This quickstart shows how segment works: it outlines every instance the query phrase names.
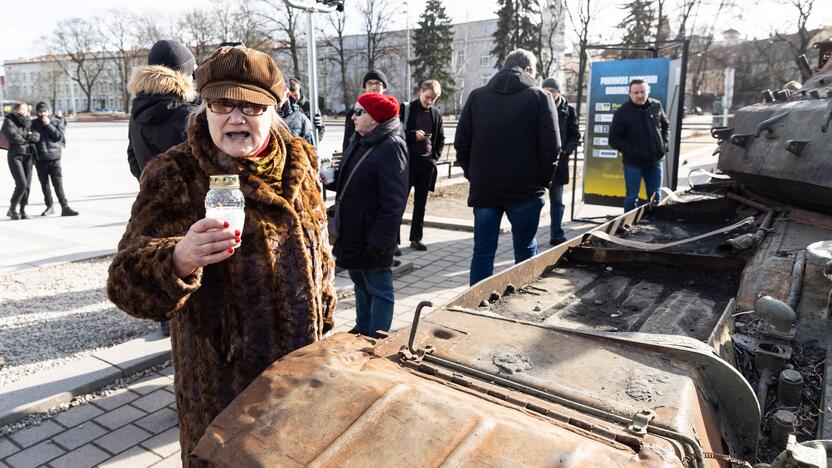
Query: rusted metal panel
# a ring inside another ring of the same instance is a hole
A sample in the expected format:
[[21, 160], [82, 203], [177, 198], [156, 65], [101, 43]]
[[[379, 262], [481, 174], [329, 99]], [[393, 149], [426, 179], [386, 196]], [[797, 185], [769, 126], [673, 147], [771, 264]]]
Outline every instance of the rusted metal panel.
[[650, 435], [644, 437], [638, 449], [565, 421], [536, 415], [507, 401], [481, 397], [417, 375], [374, 353], [371, 340], [347, 334], [337, 334], [324, 341], [308, 346], [275, 363], [259, 377], [224, 411], [214, 420], [195, 450], [194, 456], [220, 466], [248, 467], [259, 466], [399, 466], [430, 467], [439, 466], [633, 466], [682, 466], [675, 444]]

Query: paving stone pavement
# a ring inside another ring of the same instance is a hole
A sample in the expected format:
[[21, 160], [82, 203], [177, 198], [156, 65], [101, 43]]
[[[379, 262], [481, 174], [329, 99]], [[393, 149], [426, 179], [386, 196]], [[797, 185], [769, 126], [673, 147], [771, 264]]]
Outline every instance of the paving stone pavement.
[[[174, 371], [169, 367], [153, 373], [112, 394], [73, 408], [36, 426], [32, 426], [6, 437], [0, 437], [0, 468], [18, 468], [40, 466], [81, 468], [90, 466], [113, 467], [181, 467], [181, 458], [173, 383]], [[394, 280], [396, 302], [392, 329], [397, 330], [410, 326], [417, 303], [428, 299], [438, 306], [447, 302], [467, 288], [473, 237], [470, 232], [426, 228], [424, 240], [429, 249], [423, 252], [404, 247], [402, 260], [414, 263], [415, 271]], [[355, 306], [351, 297], [339, 301], [335, 316], [335, 332], [346, 331], [354, 326]], [[495, 259], [495, 273], [513, 265], [511, 234], [501, 235]], [[548, 225], [538, 229], [537, 239], [541, 250], [548, 248]], [[567, 237], [587, 229], [589, 225], [573, 225], [566, 222]], [[409, 226], [402, 226], [402, 239], [407, 239]]]

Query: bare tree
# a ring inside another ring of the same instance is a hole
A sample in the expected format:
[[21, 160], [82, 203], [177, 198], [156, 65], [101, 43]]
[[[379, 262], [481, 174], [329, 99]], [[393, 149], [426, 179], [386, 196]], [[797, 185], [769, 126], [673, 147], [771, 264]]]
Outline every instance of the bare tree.
[[387, 52], [384, 43], [387, 37], [387, 29], [392, 15], [391, 8], [391, 4], [386, 0], [363, 0], [359, 7], [359, 10], [362, 16], [363, 30], [366, 37], [366, 45], [365, 56], [368, 70], [375, 68], [376, 64]]
[[808, 21], [813, 12], [814, 4], [814, 0], [792, 0], [789, 2], [797, 11], [797, 30], [796, 34], [788, 35], [778, 32], [776, 33], [776, 37], [781, 41], [787, 43], [795, 56], [806, 54], [810, 44], [819, 31], [817, 29], [813, 30], [808, 30], [807, 25]]
[[214, 19], [210, 11], [202, 9], [194, 9], [187, 12], [178, 20], [176, 25], [177, 37], [181, 42], [189, 47], [196, 58], [196, 62], [200, 63], [210, 56], [215, 49], [217, 44], [221, 41], [218, 34]]
[[51, 37], [51, 41], [47, 42], [50, 56], [72, 80], [76, 82], [86, 97], [86, 106], [84, 112], [90, 112], [92, 101], [91, 96], [93, 87], [98, 79], [106, 63], [100, 56], [102, 41], [100, 35], [95, 33], [95, 29], [92, 24], [80, 17], [60, 21], [57, 25], [55, 32]]
[[141, 33], [139, 29], [140, 21], [136, 16], [126, 11], [116, 9], [108, 11], [103, 17], [96, 19], [103, 41], [104, 53], [115, 65], [112, 69], [112, 81], [118, 84], [122, 102], [122, 107], [128, 114], [130, 110], [131, 98], [128, 86], [133, 67], [140, 64], [140, 58], [144, 56], [146, 52], [142, 47]]
[[302, 79], [299, 55], [300, 41], [304, 35], [301, 30], [301, 26], [299, 22], [301, 18], [302, 12], [286, 5], [283, 0], [262, 0], [265, 8], [258, 13], [265, 21], [265, 32], [274, 39], [277, 39], [283, 45], [278, 45], [277, 50], [289, 54], [292, 64], [292, 75], [298, 79]]
[[559, 48], [560, 43], [557, 33], [562, 24], [563, 16], [563, 3], [559, 0], [543, 0], [540, 10], [541, 14], [540, 41], [540, 46], [537, 52], [537, 56], [539, 60], [539, 67], [541, 74], [545, 77], [552, 76], [554, 72], [563, 66], [556, 59], [556, 52]]
[[328, 25], [331, 32], [323, 35], [324, 41], [336, 54], [327, 56], [327, 60], [334, 62], [339, 67], [342, 96], [341, 97], [345, 109], [349, 108], [352, 102], [352, 97], [349, 91], [351, 88], [348, 84], [347, 74], [350, 57], [347, 50], [345, 28], [346, 30], [346, 17], [344, 12], [337, 12], [327, 15]]
[[585, 82], [587, 59], [587, 48], [592, 22], [595, 16], [597, 5], [593, 7], [592, 0], [579, 0], [576, 7], [571, 8], [578, 10], [573, 12], [567, 4], [566, 12], [571, 24], [579, 42], [579, 56], [578, 83], [576, 109], [579, 121], [583, 97], [583, 90]]

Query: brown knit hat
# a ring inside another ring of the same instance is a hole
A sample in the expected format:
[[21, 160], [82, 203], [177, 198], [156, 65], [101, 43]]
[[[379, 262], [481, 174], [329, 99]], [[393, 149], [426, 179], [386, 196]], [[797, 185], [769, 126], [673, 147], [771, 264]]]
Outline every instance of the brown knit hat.
[[264, 105], [274, 105], [280, 102], [284, 86], [283, 75], [272, 58], [268, 55], [262, 52], [242, 46], [220, 47], [215, 53], [201, 64], [195, 71], [196, 82], [203, 99], [230, 99]]

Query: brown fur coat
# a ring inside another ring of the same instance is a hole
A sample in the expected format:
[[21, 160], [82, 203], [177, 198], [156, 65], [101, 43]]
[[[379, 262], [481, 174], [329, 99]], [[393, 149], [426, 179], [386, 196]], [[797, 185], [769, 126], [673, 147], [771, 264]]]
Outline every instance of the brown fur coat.
[[[243, 165], [221, 152], [212, 142], [204, 115], [189, 125], [188, 140], [154, 159], [142, 172], [140, 192], [132, 208], [130, 221], [109, 271], [108, 294], [111, 301], [130, 315], [161, 321], [170, 319], [176, 394], [180, 425], [183, 464], [195, 466], [188, 456], [213, 418], [268, 366], [286, 354], [318, 340], [332, 327], [335, 305], [334, 264], [326, 234], [326, 214], [318, 188], [317, 165], [313, 147], [284, 131], [279, 132], [287, 155], [282, 196], [277, 195], [265, 182], [246, 172]], [[208, 190], [209, 174], [239, 174], [246, 205], [246, 218], [241, 247], [227, 260], [198, 270], [184, 281], [176, 277], [171, 260], [174, 247], [192, 224], [205, 216], [204, 199]]]

